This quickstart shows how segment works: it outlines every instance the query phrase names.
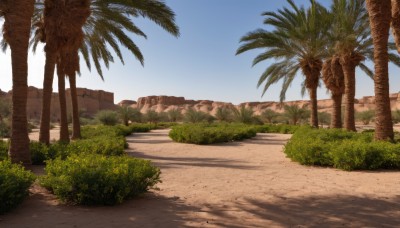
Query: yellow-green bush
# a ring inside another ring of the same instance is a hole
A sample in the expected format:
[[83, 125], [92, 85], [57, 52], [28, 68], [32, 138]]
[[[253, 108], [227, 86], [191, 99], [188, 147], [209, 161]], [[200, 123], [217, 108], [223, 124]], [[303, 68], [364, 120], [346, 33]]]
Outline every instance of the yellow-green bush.
[[14, 208], [22, 202], [28, 195], [28, 190], [35, 178], [31, 172], [27, 171], [20, 165], [12, 164], [9, 160], [0, 161], [0, 215]]
[[59, 198], [63, 201], [76, 204], [93, 205], [112, 205], [123, 202], [124, 200], [145, 192], [159, 182], [160, 170], [150, 164], [150, 161], [124, 156], [114, 156], [108, 157], [96, 154], [87, 154], [85, 155], [71, 155], [64, 160], [60, 159], [56, 159], [48, 162], [45, 170], [47, 174], [41, 180], [41, 184], [53, 192]]
[[236, 141], [251, 138], [256, 136], [256, 130], [253, 126], [249, 125], [239, 124], [232, 124], [223, 123], [219, 124], [185, 124], [174, 126], [170, 132], [169, 137], [176, 142], [198, 144], [209, 144], [227, 142], [232, 141]]
[[382, 141], [373, 141], [373, 132], [358, 133], [337, 129], [315, 129], [304, 127], [296, 131], [296, 132], [285, 146], [284, 152], [291, 159], [305, 165], [311, 165], [332, 166], [340, 169], [349, 170], [369, 170], [386, 168], [395, 169], [400, 169], [400, 144], [396, 144]]

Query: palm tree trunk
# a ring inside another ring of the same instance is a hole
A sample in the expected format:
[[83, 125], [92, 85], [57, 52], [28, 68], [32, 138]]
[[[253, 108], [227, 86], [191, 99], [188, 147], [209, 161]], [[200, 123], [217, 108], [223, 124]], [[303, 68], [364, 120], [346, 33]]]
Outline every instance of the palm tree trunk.
[[80, 122], [79, 117], [79, 111], [77, 95], [76, 82], [76, 74], [69, 75], [69, 80], [71, 93], [72, 113], [73, 130], [72, 135], [72, 139], [77, 139], [81, 138]]
[[310, 97], [311, 109], [311, 114], [310, 125], [313, 127], [318, 128], [318, 114], [317, 97], [317, 86], [313, 87], [308, 89]]
[[344, 128], [350, 131], [356, 131], [354, 113], [355, 113], [354, 109], [355, 87], [355, 65], [350, 61], [352, 61], [350, 57], [345, 56], [343, 57], [342, 57], [340, 62], [342, 66], [344, 75], [345, 87], [345, 107], [344, 124]]
[[9, 153], [10, 158], [13, 163], [31, 164], [31, 157], [29, 149], [29, 140], [27, 126], [27, 113], [26, 109], [27, 101], [27, 93], [28, 89], [27, 85], [28, 67], [28, 47], [31, 24], [31, 17], [33, 13], [34, 0], [16, 0], [7, 4], [8, 10], [4, 16], [4, 37], [10, 46], [11, 51], [12, 69], [12, 78], [13, 82], [12, 91], [12, 101], [13, 105], [12, 112], [12, 120], [11, 143]]
[[376, 112], [375, 123], [375, 140], [385, 140], [389, 139], [393, 140], [394, 135], [393, 130], [389, 94], [388, 67], [388, 42], [391, 17], [391, 0], [367, 0], [367, 7], [370, 17], [370, 23], [374, 46], [375, 77], [374, 78]]
[[342, 98], [342, 94], [332, 94], [333, 106], [331, 120], [331, 128], [342, 128], [341, 112]]
[[392, 0], [392, 18], [391, 25], [393, 33], [395, 40], [396, 46], [399, 53], [400, 53], [400, 0]]
[[41, 143], [50, 144], [50, 120], [51, 104], [53, 79], [54, 75], [56, 60], [56, 53], [50, 51], [46, 51], [46, 57], [44, 77], [43, 88], [42, 108], [40, 126], [39, 140]]
[[67, 110], [66, 100], [65, 89], [65, 76], [59, 66], [59, 64], [57, 64], [58, 85], [59, 94], [60, 112], [60, 141], [64, 142], [69, 143], [69, 133], [68, 129]]

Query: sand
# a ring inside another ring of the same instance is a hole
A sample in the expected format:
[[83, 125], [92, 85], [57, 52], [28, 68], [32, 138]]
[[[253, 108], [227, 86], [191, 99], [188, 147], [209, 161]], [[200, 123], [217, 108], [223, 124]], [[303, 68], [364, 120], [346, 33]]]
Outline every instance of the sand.
[[150, 133], [137, 133], [127, 138], [130, 147], [127, 151], [130, 155], [152, 160], [162, 171], [162, 183], [157, 185], [160, 190], [153, 190], [140, 197], [113, 207], [93, 207], [69, 206], [59, 203], [55, 197], [36, 185], [31, 189], [32, 194], [23, 204], [10, 213], [0, 217], [0, 227], [397, 227], [400, 223], [400, 172], [394, 171], [359, 172], [347, 172], [329, 168], [312, 167], [302, 166], [287, 159], [282, 151], [285, 143], [291, 136], [276, 134], [259, 134], [255, 139], [209, 146], [203, 146], [173, 143], [167, 136], [168, 130], [157, 130]]

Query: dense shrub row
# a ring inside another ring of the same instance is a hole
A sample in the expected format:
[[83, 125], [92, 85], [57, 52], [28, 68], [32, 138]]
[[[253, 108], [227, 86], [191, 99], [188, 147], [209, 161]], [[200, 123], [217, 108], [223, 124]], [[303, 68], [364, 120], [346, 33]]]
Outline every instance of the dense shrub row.
[[0, 161], [0, 215], [14, 208], [22, 202], [28, 195], [28, 190], [30, 186], [34, 180], [34, 176], [30, 171], [25, 171], [23, 167], [19, 165], [13, 164], [8, 160]]
[[208, 144], [225, 142], [242, 140], [256, 136], [256, 130], [253, 126], [241, 124], [185, 124], [174, 126], [170, 132], [169, 137], [173, 140], [177, 142], [197, 144]]
[[93, 205], [99, 204], [106, 205], [113, 205], [146, 191], [160, 181], [159, 177], [160, 173], [159, 169], [151, 165], [149, 161], [134, 158], [126, 156], [116, 156], [108, 157], [96, 154], [88, 154], [84, 155], [70, 155], [66, 160], [56, 159], [48, 162], [46, 168], [46, 176], [41, 178], [41, 184], [52, 191], [63, 201], [76, 204]]
[[369, 132], [358, 133], [335, 129], [314, 129], [302, 127], [295, 133], [285, 147], [285, 152], [289, 158], [302, 164], [309, 165], [331, 166], [346, 170], [361, 170], [365, 169], [369, 170], [385, 168], [396, 169], [400, 168], [400, 144], [394, 144], [389, 142], [373, 141], [373, 133]]
[[262, 125], [259, 125], [255, 126], [257, 132], [262, 133], [275, 133], [288, 134], [292, 134], [296, 132], [301, 126], [299, 125], [278, 124], [266, 124]]

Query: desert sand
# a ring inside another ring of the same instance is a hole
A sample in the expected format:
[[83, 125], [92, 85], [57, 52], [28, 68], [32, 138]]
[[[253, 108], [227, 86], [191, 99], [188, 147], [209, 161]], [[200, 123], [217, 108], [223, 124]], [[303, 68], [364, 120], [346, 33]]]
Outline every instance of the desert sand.
[[[156, 185], [160, 190], [152, 190], [140, 197], [113, 207], [88, 207], [63, 205], [53, 196], [37, 185], [31, 187], [31, 196], [20, 206], [10, 213], [0, 217], [0, 227], [397, 227], [400, 223], [400, 171], [347, 172], [331, 168], [312, 167], [302, 166], [287, 159], [282, 151], [285, 143], [291, 135], [269, 134], [259, 134], [254, 139], [210, 146], [203, 146], [173, 143], [167, 136], [169, 130], [157, 130], [149, 133], [137, 133], [127, 138], [130, 147], [127, 151], [130, 155], [152, 160], [162, 171], [162, 183]], [[40, 168], [36, 167], [36, 172], [40, 172]]]

